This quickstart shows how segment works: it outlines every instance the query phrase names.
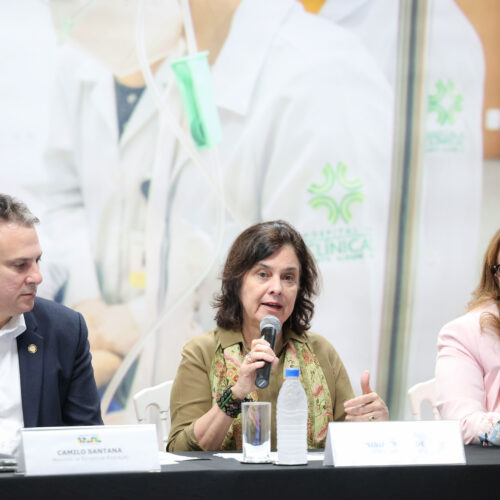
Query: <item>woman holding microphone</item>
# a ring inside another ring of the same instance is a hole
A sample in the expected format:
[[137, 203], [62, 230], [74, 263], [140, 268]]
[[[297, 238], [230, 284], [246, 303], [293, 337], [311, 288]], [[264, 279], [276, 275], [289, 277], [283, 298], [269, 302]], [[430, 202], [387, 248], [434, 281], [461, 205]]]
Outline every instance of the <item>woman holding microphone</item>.
[[[285, 368], [300, 367], [300, 378], [308, 399], [308, 448], [324, 448], [329, 421], [388, 420], [388, 410], [382, 399], [369, 389], [369, 372], [364, 372], [362, 378], [363, 395], [355, 398], [343, 363], [333, 347], [324, 337], [308, 331], [314, 308], [312, 298], [318, 291], [318, 272], [313, 258], [299, 233], [284, 221], [272, 221], [254, 225], [243, 232], [232, 245], [223, 269], [221, 292], [216, 298], [216, 328], [192, 340], [185, 346], [171, 395], [172, 426], [167, 451], [206, 450], [237, 450], [242, 448], [240, 410], [242, 401], [271, 401], [273, 413], [271, 435], [272, 448], [276, 449], [275, 408]], [[273, 350], [267, 341], [261, 338], [260, 321], [268, 315], [275, 316], [282, 325]], [[264, 366], [266, 361], [272, 364], [269, 386], [257, 390], [255, 383], [257, 370]]]

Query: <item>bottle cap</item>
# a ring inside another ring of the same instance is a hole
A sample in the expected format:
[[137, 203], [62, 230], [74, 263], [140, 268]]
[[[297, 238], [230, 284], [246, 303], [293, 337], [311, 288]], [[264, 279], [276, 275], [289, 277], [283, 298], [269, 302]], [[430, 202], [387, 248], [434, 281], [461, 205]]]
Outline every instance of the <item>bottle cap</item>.
[[299, 377], [300, 370], [298, 369], [300, 368], [286, 368], [285, 372], [285, 376], [286, 378], [291, 377]]

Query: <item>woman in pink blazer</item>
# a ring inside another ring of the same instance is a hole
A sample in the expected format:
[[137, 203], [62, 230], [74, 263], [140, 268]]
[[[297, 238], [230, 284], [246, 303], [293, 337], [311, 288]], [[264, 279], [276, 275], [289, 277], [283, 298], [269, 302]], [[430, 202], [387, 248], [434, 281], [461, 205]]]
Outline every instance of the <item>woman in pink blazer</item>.
[[445, 325], [439, 333], [436, 372], [437, 403], [442, 419], [460, 419], [464, 443], [477, 443], [484, 441], [500, 445], [500, 425], [495, 429], [500, 419], [500, 232], [498, 229], [489, 245], [485, 255], [480, 282], [474, 292], [466, 314]]

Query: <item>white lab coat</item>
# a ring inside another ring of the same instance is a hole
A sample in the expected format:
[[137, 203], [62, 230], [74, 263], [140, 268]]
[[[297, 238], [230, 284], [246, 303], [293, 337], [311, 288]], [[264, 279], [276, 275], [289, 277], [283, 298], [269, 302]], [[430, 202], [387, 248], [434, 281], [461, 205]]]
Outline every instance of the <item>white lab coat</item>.
[[[63, 302], [69, 306], [76, 306], [88, 299], [101, 298], [109, 304], [126, 303], [140, 328], [140, 335], [145, 335], [156, 317], [155, 291], [149, 289], [150, 301], [146, 296], [146, 290], [128, 285], [130, 272], [138, 270], [134, 267], [148, 253], [157, 254], [165, 216], [165, 207], [158, 208], [158, 200], [149, 204], [141, 192], [141, 184], [149, 179], [152, 185], [158, 185], [163, 176], [156, 174], [160, 179], [152, 179], [161, 142], [158, 138], [159, 123], [157, 106], [149, 89], [144, 91], [119, 140], [113, 77], [105, 67], [73, 46], [61, 47], [54, 81], [49, 132], [44, 158], [47, 171], [47, 212], [44, 217], [55, 245], [46, 248], [45, 255], [47, 269], [41, 289], [41, 294], [47, 296], [63, 285]], [[170, 348], [176, 355], [167, 376], [173, 378], [183, 344], [198, 330], [188, 321], [183, 323], [187, 332], [173, 337]], [[154, 76], [160, 92], [165, 92], [171, 78], [167, 60]], [[170, 137], [166, 151], [160, 152], [167, 172], [178, 145]], [[137, 377], [137, 389], [151, 384], [149, 371], [145, 370], [144, 376]], [[157, 269], [146, 271], [152, 282], [160, 270]], [[180, 104], [173, 102], [171, 111], [178, 114]]]
[[[306, 13], [295, 0], [243, 0], [235, 15], [229, 36], [213, 68], [213, 79], [224, 139], [219, 148], [227, 205], [223, 250], [207, 279], [165, 321], [158, 338], [148, 344], [139, 367], [136, 388], [173, 377], [180, 357], [180, 347], [194, 332], [194, 323], [205, 329], [212, 327], [214, 311], [208, 308], [213, 294], [220, 287], [216, 279], [230, 243], [247, 225], [264, 220], [282, 218], [293, 224], [304, 236], [317, 258], [323, 277], [323, 290], [318, 302], [312, 328], [329, 338], [341, 355], [353, 379], [357, 381], [363, 368], [375, 368], [390, 180], [392, 94], [386, 81], [359, 42], [342, 29], [333, 29], [328, 22]], [[95, 79], [91, 89], [80, 73], [64, 74], [58, 97], [56, 116], [48, 159], [53, 175], [59, 228], [73, 247], [80, 268], [71, 270], [77, 282], [67, 289], [75, 296], [100, 292], [92, 267], [101, 236], [98, 227], [105, 208], [124, 198], [116, 183], [125, 185], [127, 203], [137, 194], [137, 185], [148, 171], [153, 176], [149, 203], [166, 211], [164, 218], [151, 208], [145, 236], [148, 259], [148, 311], [155, 311], [159, 282], [164, 279], [167, 283], [165, 304], [171, 304], [194, 283], [213, 256], [218, 199], [184, 150], [177, 151], [174, 138], [166, 133], [159, 143], [174, 161], [162, 168], [152, 165], [159, 119], [153, 109], [136, 121], [135, 110], [126, 134], [118, 147], [110, 74]], [[335, 182], [322, 194], [319, 187], [333, 171]], [[70, 233], [84, 229], [85, 219], [90, 231], [71, 238]], [[335, 206], [344, 207], [335, 222]], [[175, 177], [170, 176], [174, 162], [179, 170]], [[126, 239], [115, 238], [116, 244], [126, 245]], [[170, 103], [175, 104], [178, 98], [174, 91]], [[163, 301], [155, 314], [165, 307]]]
[[[238, 220], [248, 223], [281, 218], [293, 224], [303, 235], [317, 258], [323, 279], [322, 292], [316, 306], [313, 328], [327, 337], [339, 351], [353, 380], [357, 382], [363, 369], [374, 369], [378, 343], [391, 163], [391, 133], [392, 94], [371, 59], [355, 39], [342, 29], [336, 29], [314, 16], [305, 13], [297, 3], [284, 0], [270, 2], [243, 1], [236, 13], [228, 39], [213, 68], [216, 99], [223, 126], [223, 142], [220, 149], [227, 203], [233, 216], [227, 214], [225, 248], [244, 227]], [[169, 269], [186, 269], [188, 265], [178, 266], [183, 249], [197, 247], [192, 240], [186, 245], [175, 231], [177, 227], [193, 227], [205, 249], [215, 231], [214, 222], [217, 204], [196, 168], [187, 162], [173, 185], [170, 236], [172, 247]], [[311, 201], [319, 196], [310, 193], [311, 186], [324, 182], [322, 171], [327, 163], [338, 173], [338, 164], [345, 164], [350, 187], [341, 186], [338, 176], [326, 195], [340, 204], [351, 193], [359, 192], [365, 200], [351, 205], [352, 219], [347, 212], [335, 222], [328, 221], [328, 207], [312, 208]], [[209, 302], [200, 300], [198, 315], [202, 324], [207, 324], [210, 317], [204, 308]], [[202, 250], [196, 260], [209, 259]], [[186, 277], [168, 281], [185, 284]], [[215, 279], [209, 289], [217, 290]]]
[[[442, 325], [462, 313], [476, 283], [479, 258], [477, 245], [479, 237], [482, 183], [482, 112], [485, 71], [484, 56], [480, 40], [472, 25], [453, 0], [429, 1], [428, 20], [428, 45], [426, 63], [426, 98], [428, 102], [437, 95], [440, 82], [446, 85], [451, 81], [453, 86], [444, 97], [442, 110], [449, 110], [455, 96], [461, 96], [461, 110], [455, 110], [448, 119], [442, 116], [440, 124], [437, 107], [427, 105], [425, 118], [422, 190], [417, 252], [415, 293], [412, 308], [411, 348], [408, 385], [433, 377], [436, 349], [436, 337]], [[391, 85], [395, 85], [397, 52], [398, 4], [395, 0], [328, 0], [321, 11], [321, 15], [348, 29], [359, 36], [386, 76]]]
[[[62, 246], [58, 256], [71, 270], [65, 293], [65, 302], [74, 305], [87, 298], [105, 296], [107, 302], [114, 303], [129, 299], [133, 292], [124, 290], [123, 281], [128, 278], [130, 254], [136, 238], [144, 237], [146, 201], [140, 190], [141, 183], [151, 177], [158, 127], [157, 110], [149, 92], [145, 91], [129, 121], [119, 142], [115, 96], [112, 76], [105, 68], [71, 47], [64, 47], [59, 55], [61, 59], [56, 73], [51, 112], [51, 123], [45, 157], [49, 177], [48, 190], [49, 221]], [[166, 65], [157, 73], [159, 87], [165, 88], [167, 77]], [[134, 227], [133, 215], [142, 220]], [[101, 275], [98, 280], [96, 267]]]

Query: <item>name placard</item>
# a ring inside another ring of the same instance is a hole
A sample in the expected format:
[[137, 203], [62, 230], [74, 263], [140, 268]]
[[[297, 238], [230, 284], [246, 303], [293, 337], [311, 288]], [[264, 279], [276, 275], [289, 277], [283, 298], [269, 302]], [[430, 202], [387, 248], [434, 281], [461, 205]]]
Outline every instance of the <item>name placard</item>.
[[21, 450], [20, 469], [24, 470], [26, 475], [42, 475], [141, 471], [160, 470], [157, 439], [155, 426], [151, 424], [137, 425], [89, 426], [31, 428], [21, 428]]
[[463, 443], [460, 428], [458, 421], [423, 421], [353, 422], [341, 422], [329, 424], [324, 460], [324, 465], [347, 466], [374, 466], [428, 464], [465, 464], [465, 457]]

